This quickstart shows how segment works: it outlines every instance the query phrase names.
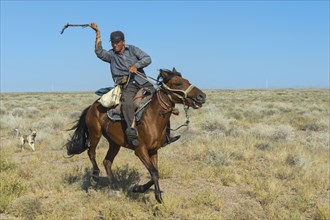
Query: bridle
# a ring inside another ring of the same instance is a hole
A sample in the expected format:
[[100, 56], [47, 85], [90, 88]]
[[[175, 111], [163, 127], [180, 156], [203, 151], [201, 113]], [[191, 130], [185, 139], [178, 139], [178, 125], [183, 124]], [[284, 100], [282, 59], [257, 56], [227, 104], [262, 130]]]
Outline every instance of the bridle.
[[[178, 114], [178, 110], [174, 108], [171, 107], [175, 103], [172, 97], [173, 94], [175, 96], [182, 100], [183, 107], [185, 112], [186, 120], [186, 122], [178, 127], [174, 129], [171, 129], [171, 131], [175, 131], [179, 129], [184, 126], [188, 126], [190, 122], [188, 112], [189, 106], [186, 105], [186, 99], [189, 98], [188, 95], [191, 90], [195, 87], [194, 85], [190, 85], [189, 87], [184, 90], [177, 89], [173, 89], [169, 87], [163, 82], [162, 81], [160, 88], [161, 89], [157, 91], [157, 98], [159, 99], [160, 103], [160, 105], [166, 110], [163, 113], [173, 112], [173, 114]], [[160, 92], [161, 90], [165, 91], [169, 100], [172, 104], [169, 104], [161, 97]]]
[[[183, 90], [177, 89], [172, 89], [169, 87], [163, 82], [162, 81], [161, 87], [167, 91], [168, 91], [172, 94], [170, 95], [174, 95], [183, 101], [184, 104], [184, 102], [188, 97], [188, 93], [196, 86], [190, 85], [187, 89]], [[184, 94], [182, 95], [178, 94], [180, 93]]]

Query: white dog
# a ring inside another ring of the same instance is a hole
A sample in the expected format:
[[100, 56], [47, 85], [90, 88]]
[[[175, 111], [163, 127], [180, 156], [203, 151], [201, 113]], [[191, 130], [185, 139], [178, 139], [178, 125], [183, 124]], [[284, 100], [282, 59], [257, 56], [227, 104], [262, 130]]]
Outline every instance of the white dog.
[[35, 151], [35, 146], [34, 146], [36, 135], [36, 130], [34, 130], [30, 129], [31, 133], [32, 134], [27, 135], [23, 135], [20, 137], [21, 147], [22, 152], [23, 150], [23, 145], [26, 143], [28, 143], [32, 150]]

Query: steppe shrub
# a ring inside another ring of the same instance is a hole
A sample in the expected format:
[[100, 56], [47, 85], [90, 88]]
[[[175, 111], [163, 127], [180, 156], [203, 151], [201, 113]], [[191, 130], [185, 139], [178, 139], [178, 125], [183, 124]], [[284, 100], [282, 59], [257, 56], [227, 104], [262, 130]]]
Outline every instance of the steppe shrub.
[[230, 117], [231, 117], [239, 121], [243, 119], [243, 117], [241, 113], [242, 112], [236, 111], [231, 111], [227, 114], [229, 118]]
[[23, 180], [13, 171], [9, 172], [8, 171], [6, 172], [1, 172], [0, 175], [1, 184], [0, 185], [0, 213], [6, 211], [11, 201], [20, 196], [24, 194], [26, 190], [26, 187]]
[[279, 126], [277, 126], [274, 131], [273, 136], [273, 140], [278, 141], [284, 141], [288, 139], [290, 139], [288, 138], [292, 135], [293, 129], [292, 130], [291, 126], [281, 125]]
[[256, 144], [255, 146], [257, 149], [267, 151], [265, 150], [269, 151], [272, 150], [272, 145], [269, 143], [258, 143], [260, 144]]
[[7, 111], [6, 107], [2, 106], [2, 105], [1, 103], [0, 110], [0, 114], [1, 116], [7, 114]]
[[270, 116], [275, 114], [277, 112], [273, 109], [263, 109], [261, 112], [263, 115]]
[[1, 154], [0, 159], [0, 213], [6, 211], [11, 201], [25, 192], [26, 188], [23, 181], [17, 173], [16, 175], [16, 169], [17, 165], [10, 159], [10, 154], [5, 151], [1, 151], [0, 154]]
[[26, 112], [27, 117], [32, 118], [37, 118], [38, 116], [39, 113], [40, 115], [40, 110], [36, 107], [27, 107]]
[[273, 115], [277, 113], [276, 109], [271, 108], [267, 106], [265, 106], [265, 103], [259, 102], [255, 102], [250, 105], [244, 108], [243, 113], [243, 115], [246, 121], [253, 123], [258, 123], [264, 119], [266, 117], [272, 116]]
[[309, 123], [304, 125], [303, 125], [301, 129], [301, 130], [306, 131], [313, 131], [317, 132], [323, 130], [323, 127], [319, 124], [313, 123]]
[[38, 215], [42, 213], [41, 203], [40, 199], [35, 196], [31, 195], [27, 195], [20, 197], [13, 201], [9, 209], [9, 213], [10, 213], [18, 217], [22, 217], [22, 218], [27, 220], [31, 220], [35, 219]]
[[212, 149], [207, 149], [204, 160], [207, 164], [209, 164], [217, 166], [226, 166], [230, 165], [232, 161], [234, 156], [233, 153], [226, 150], [216, 149], [218, 150]]
[[55, 113], [47, 116], [41, 120], [36, 124], [38, 129], [41, 130], [41, 129], [45, 129], [51, 132], [54, 131], [59, 132], [57, 131], [65, 130], [65, 121], [67, 121], [68, 120], [64, 116], [59, 113]]
[[202, 190], [198, 191], [193, 194], [191, 199], [190, 202], [194, 205], [201, 205], [212, 206], [215, 200], [216, 202], [216, 196], [215, 192], [212, 191], [208, 189], [204, 190]]
[[322, 149], [329, 150], [330, 146], [330, 133], [328, 132], [307, 132], [301, 138], [303, 144], [305, 144], [308, 148], [313, 149]]
[[78, 120], [80, 117], [82, 112], [80, 111], [74, 111], [69, 114], [69, 118], [73, 120], [74, 121]]
[[298, 166], [301, 162], [299, 156], [294, 154], [288, 154], [286, 158], [286, 164], [290, 165], [291, 166]]
[[159, 177], [162, 179], [171, 178], [174, 174], [175, 164], [171, 162], [168, 160], [167, 160], [163, 162], [161, 166], [158, 167], [159, 173]]
[[11, 161], [6, 157], [8, 156], [2, 155], [0, 158], [0, 173], [5, 171], [7, 170], [11, 170], [15, 168], [16, 168], [16, 164]]
[[67, 169], [62, 173], [62, 177], [65, 183], [72, 184], [82, 179], [83, 175], [82, 171], [82, 167], [75, 165], [77, 166], [73, 166]]
[[330, 219], [330, 208], [328, 203], [326, 204], [319, 204], [317, 205], [317, 209], [319, 214], [319, 218], [322, 219], [326, 220], [329, 219]]
[[306, 131], [315, 131], [313, 132], [325, 131], [329, 129], [329, 118], [324, 118], [314, 117], [309, 114], [309, 115], [302, 116], [298, 116], [294, 117], [290, 120], [291, 125], [299, 130]]
[[14, 107], [11, 114], [14, 116], [18, 117], [22, 117], [24, 114], [24, 109], [20, 107], [16, 107], [15, 109]]
[[226, 127], [222, 124], [216, 121], [206, 121], [202, 123], [201, 126], [204, 132], [215, 132], [217, 131], [223, 133], [226, 131]]
[[136, 168], [130, 168], [127, 163], [125, 166], [121, 167], [117, 167], [114, 169], [113, 170], [114, 175], [116, 178], [121, 187], [125, 190], [132, 184], [137, 182], [140, 181], [140, 175]]
[[211, 112], [212, 113], [207, 114], [200, 126], [204, 133], [209, 134], [207, 135], [224, 136], [234, 134], [236, 119], [232, 118], [229, 118], [221, 114], [215, 115]]
[[261, 124], [257, 124], [257, 125], [253, 127], [250, 129], [250, 133], [254, 136], [259, 139], [269, 139], [275, 141], [285, 141], [289, 139], [290, 139], [293, 134], [293, 129], [292, 127], [288, 125], [284, 125], [272, 126]]
[[5, 116], [1, 116], [0, 121], [0, 128], [3, 129], [7, 129], [12, 130], [16, 128], [18, 128], [20, 129], [24, 127], [27, 122], [25, 119], [19, 116], [7, 115], [3, 115]]
[[288, 113], [292, 111], [293, 109], [292, 104], [290, 103], [282, 102], [284, 103], [278, 102], [280, 103], [276, 103], [275, 108], [277, 108], [282, 112], [284, 113]]
[[304, 152], [299, 152], [297, 149], [296, 152], [289, 152], [287, 156], [286, 155], [285, 163], [290, 166], [293, 167], [299, 168], [300, 169], [307, 170], [311, 168], [311, 162], [310, 158], [305, 155]]

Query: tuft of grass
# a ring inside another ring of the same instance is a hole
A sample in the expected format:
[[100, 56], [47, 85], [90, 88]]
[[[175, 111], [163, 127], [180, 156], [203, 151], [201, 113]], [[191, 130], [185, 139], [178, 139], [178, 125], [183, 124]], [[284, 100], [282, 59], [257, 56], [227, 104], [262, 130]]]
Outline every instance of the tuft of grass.
[[257, 125], [251, 128], [250, 131], [251, 135], [259, 139], [264, 139], [274, 141], [286, 141], [290, 139], [293, 135], [293, 129], [292, 127], [288, 125], [284, 125], [272, 126], [261, 124], [257, 124]]
[[204, 160], [207, 164], [209, 164], [217, 166], [227, 166], [231, 164], [234, 157], [234, 155], [232, 152], [219, 149], [218, 150], [208, 149], [206, 152]]
[[327, 204], [317, 204], [317, 206], [316, 206], [318, 211], [319, 219], [325, 220], [330, 219], [330, 208], [329, 203], [325, 203]]
[[23, 218], [27, 220], [33, 220], [37, 218], [42, 212], [42, 203], [38, 197], [31, 195], [25, 195], [14, 200], [11, 204], [9, 211], [14, 216]]
[[260, 150], [267, 151], [271, 151], [272, 149], [272, 145], [269, 143], [258, 143], [260, 144], [256, 144], [255, 147]]
[[14, 170], [16, 168], [16, 164], [11, 161], [4, 155], [3, 154], [0, 158], [0, 173], [8, 170]]
[[311, 123], [309, 124], [305, 124], [301, 129], [301, 130], [306, 131], [314, 131], [316, 132], [321, 131], [323, 130], [323, 126], [320, 125], [315, 123]]
[[8, 208], [11, 202], [25, 193], [27, 189], [23, 179], [22, 179], [13, 172], [1, 172], [0, 177], [1, 181], [0, 188], [0, 213], [5, 212]]
[[204, 190], [200, 190], [194, 193], [191, 198], [190, 203], [191, 203], [194, 205], [202, 206], [200, 205], [207, 206], [211, 206], [215, 205], [214, 202], [214, 200], [215, 202], [217, 197], [215, 193], [215, 192], [212, 191], [208, 189]]

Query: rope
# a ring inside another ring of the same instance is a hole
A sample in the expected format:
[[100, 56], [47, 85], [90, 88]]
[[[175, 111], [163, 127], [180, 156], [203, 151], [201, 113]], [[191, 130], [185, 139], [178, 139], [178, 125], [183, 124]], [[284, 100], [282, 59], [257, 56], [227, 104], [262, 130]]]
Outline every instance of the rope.
[[188, 126], [190, 122], [188, 112], [189, 106], [184, 105], [184, 109], [186, 118], [186, 122], [178, 127], [174, 129], [170, 129], [171, 131], [175, 131], [181, 128], [182, 127]]

